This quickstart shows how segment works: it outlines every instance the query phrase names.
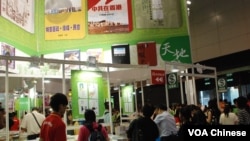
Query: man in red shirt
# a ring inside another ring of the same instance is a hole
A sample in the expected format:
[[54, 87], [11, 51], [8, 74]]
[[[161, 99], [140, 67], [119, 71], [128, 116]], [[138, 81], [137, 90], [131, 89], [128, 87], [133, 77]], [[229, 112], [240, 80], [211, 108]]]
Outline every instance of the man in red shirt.
[[40, 137], [40, 141], [65, 141], [67, 140], [66, 131], [66, 126], [62, 118], [63, 117], [66, 110], [68, 104], [68, 100], [65, 94], [59, 93], [57, 93], [53, 95], [50, 100], [50, 105], [53, 111], [49, 116], [47, 116], [43, 123], [41, 127]]

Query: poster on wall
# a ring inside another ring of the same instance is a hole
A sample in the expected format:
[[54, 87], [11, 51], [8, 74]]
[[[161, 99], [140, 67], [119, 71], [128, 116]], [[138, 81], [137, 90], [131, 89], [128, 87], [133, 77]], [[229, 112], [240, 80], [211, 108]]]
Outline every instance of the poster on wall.
[[72, 114], [74, 119], [83, 119], [86, 109], [90, 109], [94, 110], [97, 116], [98, 117], [99, 117], [103, 116], [104, 108], [104, 102], [106, 97], [107, 99], [107, 84], [105, 83], [101, 72], [86, 71], [78, 70], [72, 70], [71, 73], [71, 83], [72, 97], [72, 101], [74, 101], [74, 104], [72, 104]]
[[95, 57], [96, 58], [96, 62], [101, 63], [105, 62], [104, 61], [103, 59], [104, 55], [103, 52], [103, 48], [98, 48], [94, 49], [87, 49], [86, 53], [88, 57]]
[[91, 34], [100, 34], [119, 33], [130, 32], [132, 29], [132, 24], [133, 26], [132, 19], [131, 0], [88, 0], [88, 33]]
[[129, 45], [127, 44], [119, 44], [115, 45], [112, 45], [111, 47], [112, 59], [112, 63], [123, 64], [130, 64], [130, 52]]
[[130, 85], [122, 87], [121, 93], [122, 95], [122, 103], [123, 113], [126, 114], [130, 114], [134, 112], [135, 111], [134, 108], [134, 104], [133, 89], [133, 85]]
[[83, 8], [85, 3], [84, 0], [59, 0], [61, 1], [55, 0], [45, 0], [45, 40], [50, 40], [71, 39], [82, 39], [85, 35], [85, 22], [86, 24], [85, 15], [85, 8]]
[[136, 24], [136, 28], [177, 28], [181, 26], [182, 25], [181, 4], [181, 0], [146, 0], [148, 1], [142, 0], [135, 0], [134, 3], [134, 7]]
[[33, 0], [1, 0], [0, 3], [1, 1], [0, 7], [1, 5], [1, 16], [5, 18], [18, 26], [31, 33], [34, 33], [34, 17], [35, 9], [34, 11], [35, 1]]
[[137, 51], [138, 63], [139, 65], [143, 65], [156, 66], [157, 64], [157, 57], [156, 53], [157, 55], [156, 48], [156, 42], [139, 42], [141, 43], [137, 43]]
[[[80, 50], [66, 50], [64, 53], [64, 60], [76, 61], [80, 61]], [[80, 68], [80, 66], [79, 65], [71, 64], [65, 64], [65, 73], [70, 73], [71, 70], [79, 70]]]
[[[1, 55], [10, 56], [15, 56], [15, 48], [12, 46], [5, 43], [1, 43], [0, 41], [1, 53]], [[13, 60], [8, 60], [8, 67], [11, 69], [15, 69], [15, 61]], [[0, 66], [6, 66], [6, 61], [4, 60], [0, 60]]]

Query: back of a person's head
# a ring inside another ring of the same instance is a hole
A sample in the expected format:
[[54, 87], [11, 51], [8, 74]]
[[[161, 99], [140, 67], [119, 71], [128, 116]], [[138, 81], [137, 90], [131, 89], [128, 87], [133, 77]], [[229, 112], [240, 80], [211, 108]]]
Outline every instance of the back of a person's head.
[[142, 112], [145, 117], [151, 117], [154, 112], [154, 107], [153, 106], [149, 104], [145, 104], [142, 109]]
[[5, 109], [4, 108], [0, 108], [0, 112], [5, 112]]
[[247, 98], [242, 96], [239, 96], [237, 99], [237, 105], [239, 109], [242, 109], [247, 107]]
[[86, 122], [87, 121], [88, 122], [92, 122], [96, 121], [96, 115], [94, 111], [90, 109], [87, 109], [84, 114]]
[[217, 103], [217, 99], [215, 97], [214, 99], [210, 99], [208, 102], [208, 107], [213, 109], [217, 109], [218, 107]]
[[182, 107], [179, 112], [180, 112], [180, 116], [181, 120], [183, 120], [185, 122], [189, 122], [189, 121], [191, 117], [191, 110], [188, 105], [183, 107]]
[[35, 107], [34, 108], [33, 106], [32, 111], [37, 110], [35, 111], [39, 111], [39, 108]]
[[67, 95], [65, 95], [61, 93], [57, 93], [53, 95], [50, 100], [50, 105], [54, 112], [55, 111], [59, 111], [59, 105], [68, 105], [68, 100], [66, 96]]
[[166, 111], [167, 110], [167, 106], [164, 104], [159, 104], [155, 107], [158, 109]]
[[104, 105], [105, 109], [109, 109], [109, 102], [105, 102]]

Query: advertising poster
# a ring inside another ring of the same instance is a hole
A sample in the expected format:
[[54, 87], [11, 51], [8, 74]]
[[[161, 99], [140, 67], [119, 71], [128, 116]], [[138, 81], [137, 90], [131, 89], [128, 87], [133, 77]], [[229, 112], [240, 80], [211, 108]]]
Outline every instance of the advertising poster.
[[137, 43], [137, 51], [138, 63], [139, 65], [143, 65], [156, 66], [157, 64], [157, 57], [156, 53], [157, 55], [156, 46], [156, 42], [139, 42], [141, 43]]
[[7, 19], [18, 26], [31, 33], [34, 33], [34, 13], [35, 13], [34, 9], [35, 1], [33, 0], [1, 0], [0, 3], [1, 1], [0, 7], [1, 5], [1, 16]]
[[115, 44], [117, 45], [113, 45], [111, 46], [112, 62], [114, 64], [130, 64], [130, 51], [129, 44]]
[[134, 107], [134, 102], [133, 89], [133, 85], [128, 85], [130, 86], [126, 86], [122, 87], [121, 93], [122, 95], [122, 103], [123, 113], [126, 114], [130, 114], [135, 112]]
[[71, 39], [80, 39], [84, 37], [85, 35], [85, 23], [86, 23], [84, 10], [84, 0], [59, 0], [61, 1], [55, 0], [45, 0], [45, 40], [50, 40]]
[[181, 0], [135, 0], [134, 3], [134, 7], [136, 24], [136, 28], [176, 28], [181, 27], [182, 23], [182, 21]]
[[96, 58], [96, 62], [101, 63], [105, 62], [104, 61], [104, 57], [103, 59], [104, 55], [104, 53], [102, 48], [97, 48], [95, 49], [87, 49], [86, 53], [88, 57], [95, 57]]
[[88, 0], [88, 33], [91, 34], [102, 34], [115, 33], [119, 33], [130, 32], [132, 29], [132, 24], [133, 26], [132, 19], [131, 0]]
[[99, 117], [103, 116], [104, 108], [104, 102], [107, 97], [107, 85], [104, 80], [101, 72], [97, 72], [78, 70], [72, 70], [71, 73], [72, 103], [72, 111], [73, 119], [82, 119], [84, 118], [84, 114], [86, 109], [91, 109], [95, 111], [97, 117]]
[[[76, 61], [80, 61], [80, 50], [68, 50], [64, 52], [64, 58], [65, 60]], [[79, 70], [80, 68], [80, 66], [79, 65], [69, 64], [65, 64], [65, 73], [70, 73], [71, 70]]]
[[[15, 56], [15, 49], [14, 47], [9, 45], [5, 43], [0, 43], [1, 51], [1, 55], [10, 56]], [[15, 61], [13, 60], [8, 60], [8, 67], [11, 69], [15, 69]], [[6, 65], [6, 61], [4, 60], [0, 60], [0, 64], [1, 66], [5, 66]]]

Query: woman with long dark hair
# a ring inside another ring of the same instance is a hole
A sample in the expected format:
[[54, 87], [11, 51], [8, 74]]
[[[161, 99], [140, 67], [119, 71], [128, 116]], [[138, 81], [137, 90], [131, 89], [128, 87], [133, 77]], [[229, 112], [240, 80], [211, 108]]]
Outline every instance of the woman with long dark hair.
[[96, 121], [96, 115], [94, 111], [89, 109], [87, 109], [84, 114], [85, 118], [85, 123], [80, 128], [78, 137], [78, 141], [88, 141], [88, 139], [92, 131], [97, 130], [99, 127], [100, 129], [102, 133], [102, 134], [106, 140], [107, 141], [109, 141], [107, 130], [106, 131], [105, 127], [101, 126], [101, 124], [98, 124]]

